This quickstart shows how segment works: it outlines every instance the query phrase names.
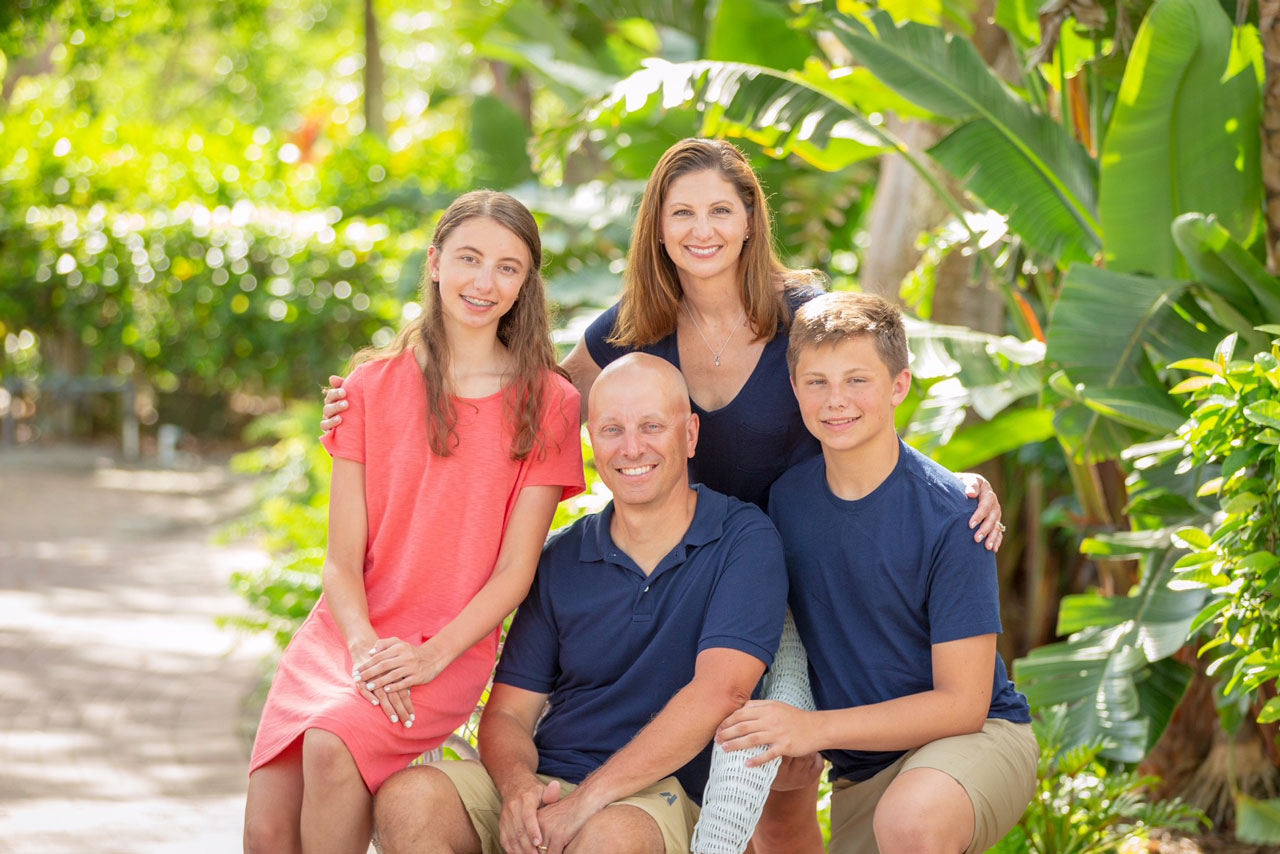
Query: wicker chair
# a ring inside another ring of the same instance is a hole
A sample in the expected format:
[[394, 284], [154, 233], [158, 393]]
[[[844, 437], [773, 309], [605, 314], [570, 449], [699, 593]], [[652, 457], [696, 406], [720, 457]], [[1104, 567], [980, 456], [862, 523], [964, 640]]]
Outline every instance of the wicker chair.
[[[753, 833], [782, 760], [776, 759], [758, 767], [748, 768], [745, 761], [766, 752], [766, 745], [728, 753], [717, 743], [713, 748], [710, 775], [704, 792], [702, 810], [691, 843], [691, 854], [742, 854]], [[765, 679], [762, 696], [811, 711], [815, 708], [809, 681], [807, 657], [790, 612], [788, 610], [778, 651]]]

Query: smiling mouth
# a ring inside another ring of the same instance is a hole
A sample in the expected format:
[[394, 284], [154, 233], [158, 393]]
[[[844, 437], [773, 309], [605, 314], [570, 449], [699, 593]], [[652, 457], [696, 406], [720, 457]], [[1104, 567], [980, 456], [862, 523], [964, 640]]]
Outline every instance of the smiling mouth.
[[821, 422], [827, 426], [835, 428], [843, 427], [858, 421], [860, 417], [854, 417], [850, 417], [830, 419], [825, 419]]
[[628, 467], [617, 469], [621, 475], [632, 477], [645, 475], [657, 467], [651, 464], [651, 465]]
[[461, 299], [469, 304], [477, 307], [486, 308], [491, 307], [497, 304], [495, 301], [484, 300], [480, 298], [465, 295], [461, 295]]
[[685, 250], [695, 257], [700, 258], [707, 258], [711, 257], [721, 250], [719, 246], [706, 248], [700, 247], [695, 247], [686, 245]]

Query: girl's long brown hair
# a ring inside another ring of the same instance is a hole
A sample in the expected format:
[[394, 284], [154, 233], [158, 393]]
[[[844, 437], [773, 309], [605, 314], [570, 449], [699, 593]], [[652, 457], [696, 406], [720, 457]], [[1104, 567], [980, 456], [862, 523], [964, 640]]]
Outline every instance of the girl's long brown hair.
[[[538, 429], [543, 407], [547, 371], [559, 372], [551, 339], [544, 285], [541, 275], [542, 251], [538, 227], [530, 211], [511, 195], [488, 190], [476, 190], [460, 197], [448, 207], [436, 227], [431, 243], [439, 253], [451, 232], [464, 222], [481, 216], [493, 219], [521, 239], [530, 253], [531, 265], [514, 304], [499, 321], [497, 335], [513, 357], [514, 373], [504, 387], [504, 402], [513, 433], [511, 457], [522, 461], [543, 443]], [[452, 384], [449, 379], [449, 356], [438, 284], [431, 279], [429, 260], [425, 265], [420, 287], [423, 310], [421, 315], [403, 326], [392, 343], [384, 348], [365, 348], [353, 357], [352, 368], [366, 361], [393, 358], [420, 341], [427, 352], [422, 372], [426, 390], [428, 437], [432, 452], [447, 457], [458, 442]]]
[[608, 343], [627, 348], [646, 347], [675, 332], [683, 290], [676, 266], [662, 246], [662, 210], [672, 182], [685, 174], [713, 170], [734, 186], [747, 212], [749, 238], [743, 245], [740, 258], [740, 296], [748, 324], [758, 339], [771, 340], [780, 328], [789, 328], [790, 308], [784, 296], [785, 289], [821, 284], [823, 276], [815, 271], [791, 269], [782, 264], [774, 251], [769, 211], [758, 178], [739, 148], [724, 140], [688, 138], [673, 144], [662, 156], [648, 182], [637, 213], [624, 276], [624, 289], [617, 320]]

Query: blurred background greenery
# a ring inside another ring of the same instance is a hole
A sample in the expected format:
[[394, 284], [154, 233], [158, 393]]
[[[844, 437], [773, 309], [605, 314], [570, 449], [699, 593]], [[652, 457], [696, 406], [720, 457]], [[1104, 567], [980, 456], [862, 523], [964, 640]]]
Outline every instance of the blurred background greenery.
[[[996, 485], [1010, 530], [999, 556], [1005, 625], [1001, 648], [1063, 758], [1046, 757], [1040, 794], [1008, 850], [1110, 850], [1157, 827], [1192, 827], [1194, 814], [1143, 802], [1182, 794], [1221, 830], [1261, 844], [1280, 842], [1280, 720], [1276, 452], [1280, 436], [1280, 285], [1274, 275], [1280, 226], [1280, 91], [1266, 56], [1280, 57], [1280, 2], [1068, 0], [600, 0], [222, 0], [17, 0], [0, 7], [0, 413], [7, 443], [108, 436], [137, 419], [144, 454], [156, 453], [161, 424], [179, 427], [193, 447], [253, 444], [233, 465], [266, 475], [258, 514], [238, 529], [260, 533], [280, 558], [269, 571], [235, 580], [262, 616], [242, 623], [286, 641], [317, 595], [327, 493], [327, 458], [316, 443], [319, 385], [368, 342], [384, 343], [417, 308], [414, 298], [432, 224], [453, 197], [475, 187], [505, 188], [527, 202], [541, 224], [561, 346], [618, 294], [633, 206], [659, 153], [683, 135], [730, 137], [747, 151], [771, 197], [780, 252], [794, 265], [822, 268], [837, 288], [859, 288], [899, 300], [912, 315], [915, 386], [898, 424], [910, 441], [953, 468], [980, 470]], [[598, 492], [560, 513], [558, 525], [604, 500]]]

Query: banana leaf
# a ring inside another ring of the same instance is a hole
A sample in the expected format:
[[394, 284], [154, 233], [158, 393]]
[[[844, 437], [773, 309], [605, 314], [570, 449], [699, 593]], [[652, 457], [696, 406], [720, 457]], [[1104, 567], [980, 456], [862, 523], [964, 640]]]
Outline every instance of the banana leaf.
[[962, 124], [932, 152], [946, 169], [967, 183], [967, 188], [993, 209], [1009, 217], [1011, 227], [1036, 248], [1068, 261], [1088, 259], [1102, 247], [1096, 213], [1097, 184], [1094, 164], [1087, 152], [1048, 116], [1038, 112], [996, 76], [967, 39], [951, 37], [941, 29], [913, 23], [896, 26], [887, 14], [881, 11], [870, 18], [874, 31], [848, 15], [831, 19], [832, 32], [856, 59], [902, 96], [924, 108]]
[[692, 108], [702, 115], [702, 135], [746, 138], [762, 146], [775, 158], [793, 154], [825, 171], [836, 171], [858, 161], [903, 147], [886, 132], [870, 123], [855, 108], [797, 74], [747, 64], [707, 61], [672, 63], [653, 59], [646, 67], [617, 83], [606, 97], [560, 129], [543, 134], [538, 146], [538, 162], [555, 173], [593, 128], [618, 129], [626, 119], [678, 108]]
[[1068, 640], [1036, 649], [1013, 664], [1019, 690], [1025, 694], [1034, 710], [1063, 703], [1068, 705], [1069, 745], [1077, 745], [1101, 736], [1109, 743], [1103, 755], [1121, 762], [1138, 762], [1158, 739], [1189, 683], [1191, 670], [1168, 657], [1186, 642], [1192, 620], [1202, 607], [1207, 593], [1202, 590], [1173, 591], [1168, 586], [1177, 552], [1168, 548], [1146, 551], [1141, 580], [1130, 596], [1109, 598], [1093, 594], [1063, 599], [1059, 629], [1074, 632]]
[[1126, 69], [1102, 152], [1099, 207], [1108, 268], [1123, 272], [1141, 272], [1160, 277], [1183, 276], [1185, 270], [1167, 226], [1179, 215], [1192, 210], [1217, 215], [1233, 238], [1244, 241], [1253, 233], [1260, 205], [1259, 156], [1260, 97], [1257, 78], [1250, 63], [1232, 74], [1233, 25], [1216, 0], [1162, 0], [1152, 7], [1139, 29]]
[[1161, 433], [1179, 426], [1184, 419], [1178, 404], [1169, 398], [1162, 385], [1150, 382], [1146, 364], [1148, 340], [1171, 323], [1186, 323], [1172, 313], [1173, 305], [1187, 287], [1187, 283], [1116, 273], [1077, 263], [1067, 273], [1048, 328], [1046, 362], [1063, 373], [1054, 387], [1074, 404], [1060, 412], [1055, 424], [1063, 443], [1077, 460], [1086, 461], [1114, 458], [1146, 433]]

